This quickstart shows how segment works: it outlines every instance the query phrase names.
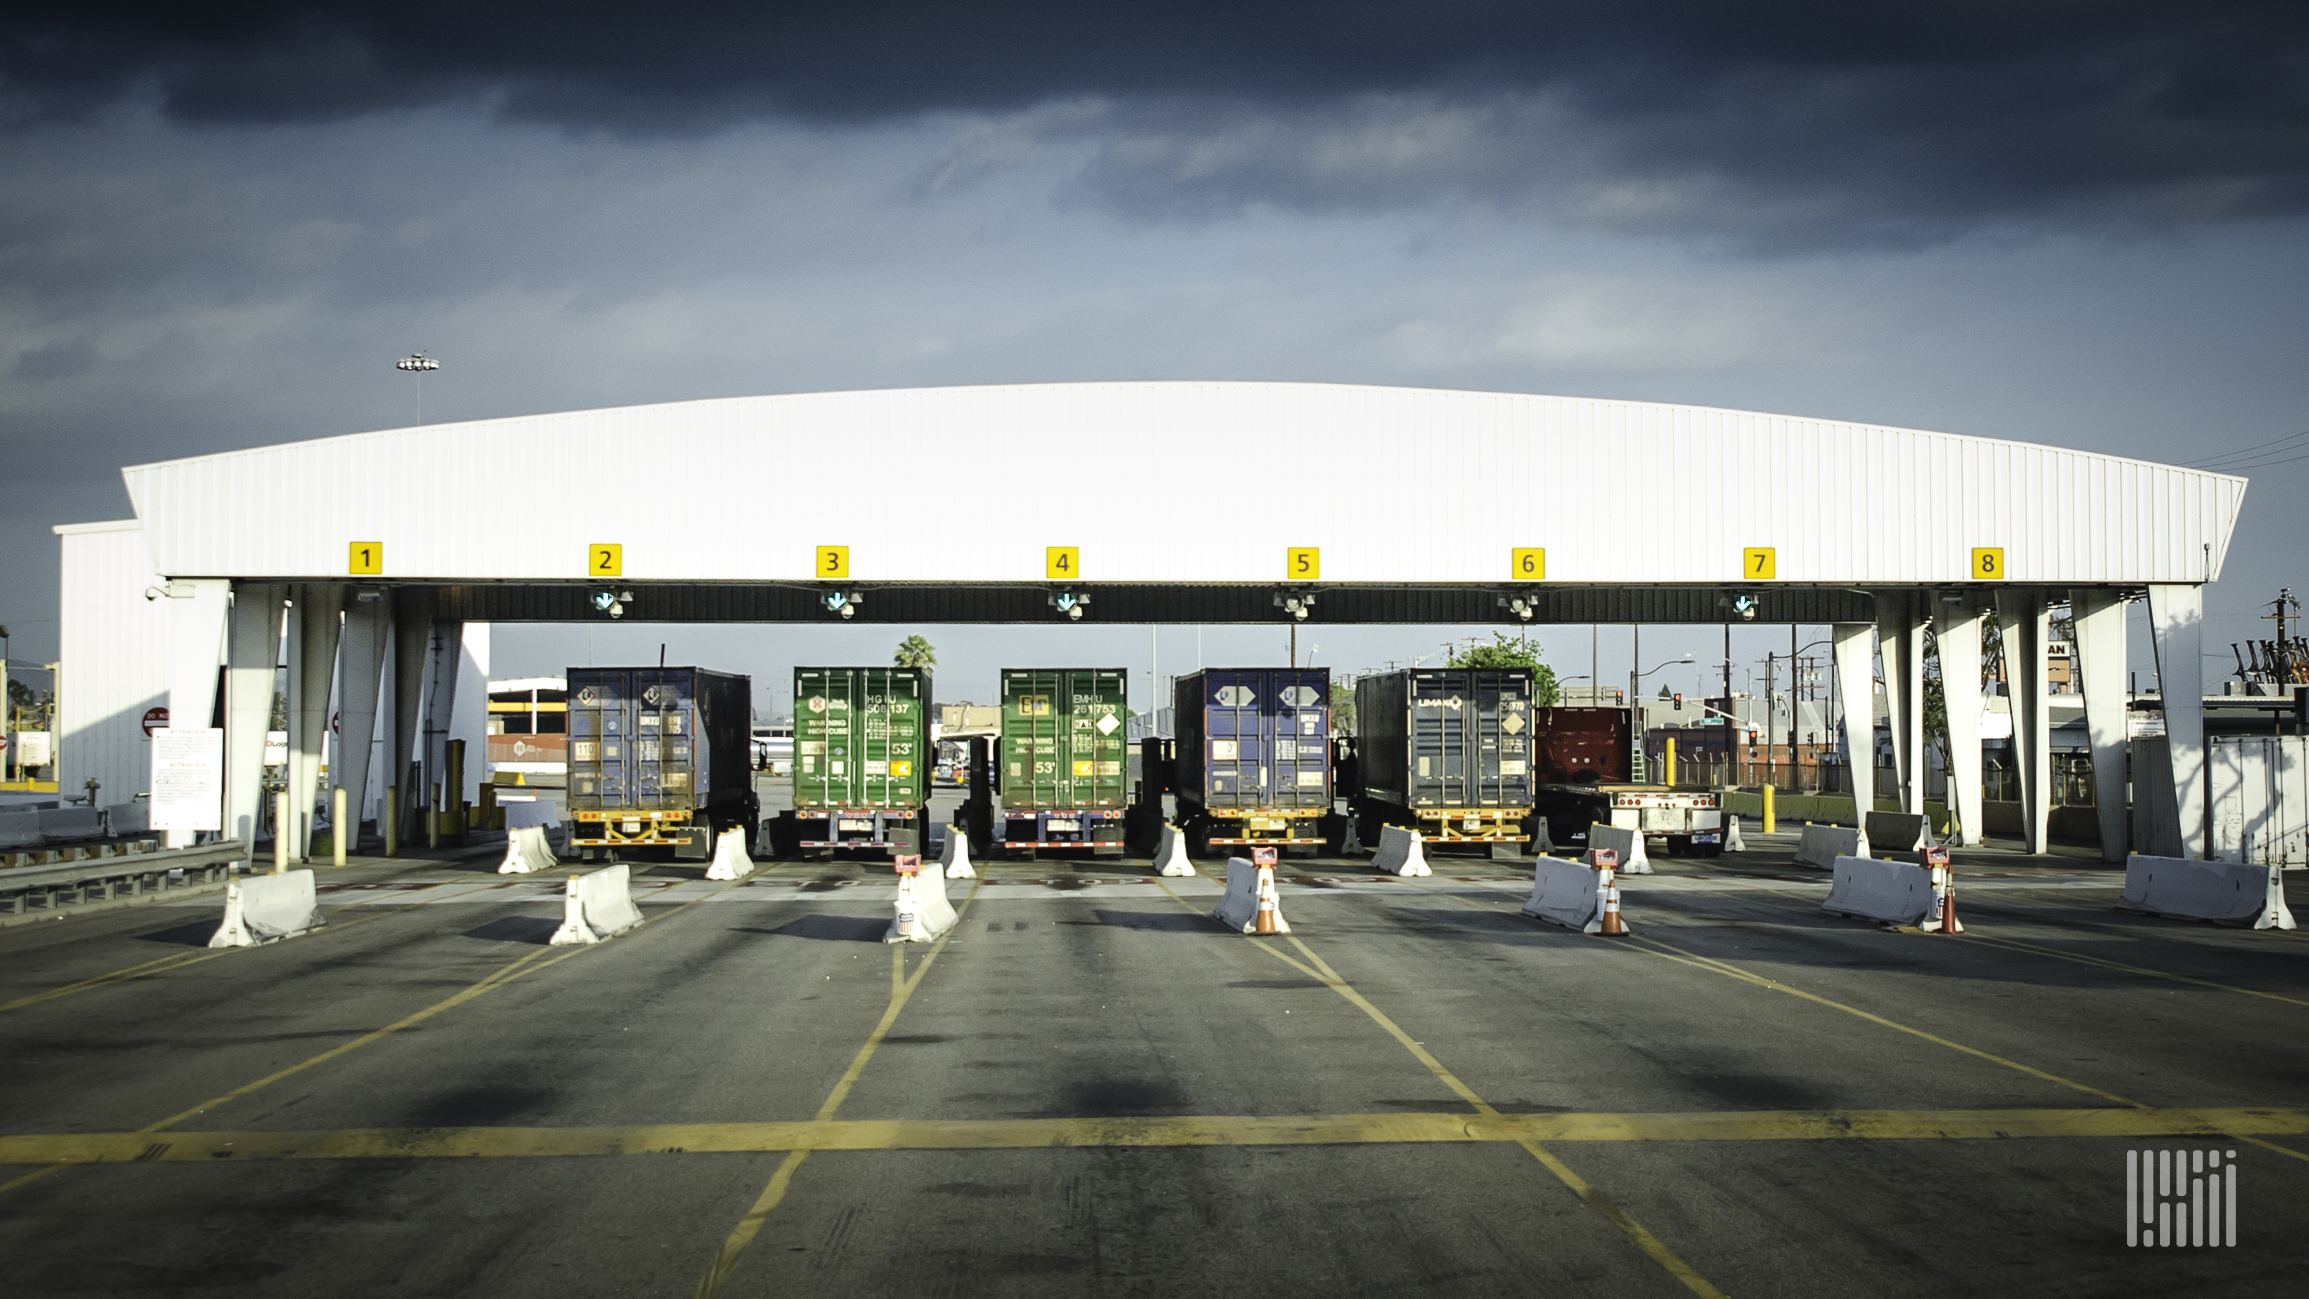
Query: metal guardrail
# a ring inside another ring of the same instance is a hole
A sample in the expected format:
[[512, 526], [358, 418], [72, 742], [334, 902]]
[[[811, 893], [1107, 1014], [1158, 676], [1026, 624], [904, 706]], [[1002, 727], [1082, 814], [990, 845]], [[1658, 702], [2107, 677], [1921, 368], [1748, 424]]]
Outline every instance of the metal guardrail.
[[101, 900], [117, 898], [124, 885], [131, 897], [145, 893], [148, 883], [154, 892], [166, 891], [173, 872], [181, 872], [188, 885], [197, 870], [201, 883], [212, 883], [234, 863], [253, 860], [252, 848], [247, 842], [236, 840], [190, 848], [128, 854], [74, 862], [0, 870], [0, 914], [24, 915], [37, 898], [45, 911], [90, 901], [92, 891], [101, 890]]

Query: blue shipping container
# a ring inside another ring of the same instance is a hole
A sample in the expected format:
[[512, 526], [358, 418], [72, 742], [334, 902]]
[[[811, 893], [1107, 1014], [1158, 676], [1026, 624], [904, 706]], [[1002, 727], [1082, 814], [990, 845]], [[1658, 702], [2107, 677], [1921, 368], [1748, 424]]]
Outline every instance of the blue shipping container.
[[1296, 818], [1330, 813], [1332, 805], [1330, 753], [1330, 682], [1328, 668], [1270, 668], [1262, 669], [1211, 669], [1178, 679], [1175, 696], [1177, 731], [1176, 764], [1177, 794], [1182, 804], [1216, 813], [1278, 813]]

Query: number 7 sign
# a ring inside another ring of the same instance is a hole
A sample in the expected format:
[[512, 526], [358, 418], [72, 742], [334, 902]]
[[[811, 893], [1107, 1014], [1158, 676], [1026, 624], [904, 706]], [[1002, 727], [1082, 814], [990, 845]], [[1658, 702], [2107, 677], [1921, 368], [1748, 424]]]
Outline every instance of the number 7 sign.
[[1751, 547], [1743, 552], [1742, 577], [1749, 580], [1773, 580], [1776, 576], [1776, 547]]

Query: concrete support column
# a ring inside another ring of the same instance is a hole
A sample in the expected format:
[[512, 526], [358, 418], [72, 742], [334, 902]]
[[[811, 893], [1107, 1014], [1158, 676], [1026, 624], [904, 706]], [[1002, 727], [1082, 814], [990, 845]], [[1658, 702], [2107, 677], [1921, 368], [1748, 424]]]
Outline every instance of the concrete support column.
[[387, 784], [400, 786], [401, 832], [404, 841], [418, 837], [415, 811], [422, 801], [423, 771], [412, 771], [423, 761], [420, 752], [424, 676], [434, 602], [431, 588], [416, 587], [397, 590], [393, 597], [394, 718], [387, 745]]
[[225, 758], [226, 778], [225, 837], [253, 841], [262, 818], [264, 738], [269, 727], [287, 587], [279, 584], [235, 583], [227, 645]]
[[[209, 727], [217, 711], [219, 678], [231, 608], [231, 582], [224, 579], [186, 579], [168, 583], [169, 725], [196, 730]], [[191, 847], [197, 831], [167, 831], [165, 847]]]
[[1967, 603], [1937, 606], [1935, 628], [1946, 711], [1949, 746], [1948, 803], [1956, 822], [1957, 842], [1968, 847], [1982, 843], [1982, 753], [1979, 721], [1982, 709], [1982, 670], [1983, 612]]
[[378, 592], [376, 598], [347, 601], [339, 666], [340, 736], [331, 784], [346, 792], [348, 826], [343, 841], [349, 848], [358, 843], [358, 827], [366, 816], [372, 747], [376, 733], [388, 632], [391, 628], [390, 593]]
[[2119, 863], [2126, 858], [2129, 837], [2126, 812], [2127, 708], [2127, 649], [2126, 604], [2120, 593], [2109, 588], [2072, 591], [2078, 657], [2095, 778], [2096, 808], [2103, 859]]
[[1838, 689], [1843, 699], [1843, 727], [1857, 815], [1862, 818], [1874, 808], [1874, 671], [1874, 625], [1865, 623], [1840, 623], [1832, 625], [1833, 650]]
[[[2180, 832], [2182, 856], [2198, 860], [2206, 857], [2205, 792], [2206, 777], [2202, 704], [2202, 587], [2194, 585], [2161, 584], [2148, 586], [2152, 636], [2155, 643], [2173, 789], [2169, 805]], [[2167, 792], [2160, 789], [2146, 794], [2163, 800]]]
[[291, 805], [298, 824], [292, 854], [302, 860], [309, 860], [311, 839], [318, 820], [321, 768], [327, 760], [336, 660], [342, 625], [343, 584], [302, 584], [295, 589], [293, 612], [297, 629], [290, 696]]
[[[426, 644], [426, 685], [423, 711], [425, 796], [429, 801], [431, 785], [444, 779], [446, 768], [446, 745], [451, 736], [452, 717], [463, 653], [463, 622], [436, 620], [428, 628]], [[427, 805], [429, 812], [436, 813], [455, 806], [460, 793], [443, 786], [440, 806]], [[474, 757], [469, 751], [466, 762], [469, 768]]]
[[2022, 789], [2024, 851], [2043, 854], [2048, 845], [2051, 781], [2049, 705], [2049, 613], [2045, 592], [2036, 588], [2006, 588], [1998, 591], [1998, 612], [2009, 686], [2014, 748]]
[[1878, 592], [1876, 600], [1879, 617], [1877, 626], [1884, 670], [1889, 725], [1895, 756], [1897, 799], [1901, 811], [1916, 815], [1924, 812], [1925, 778], [1923, 707], [1923, 636], [1928, 623], [1928, 592]]

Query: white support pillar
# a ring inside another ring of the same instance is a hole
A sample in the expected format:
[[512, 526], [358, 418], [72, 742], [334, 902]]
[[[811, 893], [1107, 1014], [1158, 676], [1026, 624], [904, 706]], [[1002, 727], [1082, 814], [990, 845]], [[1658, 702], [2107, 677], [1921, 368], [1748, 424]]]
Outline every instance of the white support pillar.
[[454, 705], [463, 653], [463, 622], [436, 620], [429, 626], [426, 643], [426, 689], [424, 697], [424, 781], [428, 810], [435, 813], [454, 807], [459, 797], [458, 791], [443, 787], [440, 806], [430, 804], [430, 786], [444, 780], [446, 771], [446, 741], [451, 738]]
[[1928, 593], [1901, 591], [1877, 592], [1878, 630], [1884, 669], [1889, 726], [1895, 755], [1897, 798], [1901, 811], [1918, 815], [1924, 812], [1925, 779], [1923, 708], [1923, 634], [1928, 624]]
[[1843, 727], [1857, 817], [1864, 819], [1867, 813], [1874, 810], [1874, 625], [1865, 623], [1837, 623], [1832, 629], [1837, 686], [1843, 700]]
[[[217, 712], [219, 677], [231, 607], [231, 582], [224, 579], [181, 579], [167, 583], [168, 604], [169, 725], [198, 730], [209, 727]], [[165, 847], [191, 847], [197, 831], [167, 831]]]
[[367, 792], [369, 788], [372, 747], [377, 728], [387, 635], [391, 627], [390, 606], [384, 592], [373, 598], [347, 601], [339, 665], [340, 735], [330, 784], [346, 791], [350, 826], [345, 830], [348, 852], [358, 843], [358, 828], [368, 814]]
[[2078, 655], [2095, 780], [2096, 808], [2104, 862], [2124, 862], [2128, 846], [2126, 783], [2128, 740], [2127, 711], [2127, 610], [2122, 594], [2109, 588], [2072, 591]]
[[[2206, 857], [2205, 792], [2202, 661], [2203, 589], [2195, 585], [2159, 584], [2148, 587], [2152, 634], [2157, 650], [2159, 687], [2163, 705], [2172, 783], [2170, 807], [2180, 831], [2182, 856], [2194, 859]], [[2148, 796], [2165, 798], [2165, 790], [2155, 790]]]
[[444, 797], [452, 808], [460, 798], [479, 804], [479, 786], [487, 781], [487, 685], [491, 669], [491, 623], [468, 622], [461, 624], [458, 636], [460, 651], [456, 689], [450, 715], [448, 738], [465, 741], [464, 788], [453, 795], [445, 791]]
[[286, 587], [278, 584], [244, 583], [235, 585], [230, 621], [227, 665], [225, 837], [253, 841], [262, 818], [264, 739], [269, 728]]
[[432, 593], [429, 588], [402, 588], [393, 593], [394, 723], [388, 739], [387, 784], [401, 787], [402, 836], [417, 840], [415, 811], [422, 803], [426, 772], [411, 773], [413, 765], [431, 761], [422, 751], [422, 725], [425, 671], [431, 630]]
[[297, 824], [292, 856], [309, 861], [311, 840], [318, 818], [321, 767], [327, 759], [332, 697], [341, 627], [345, 585], [316, 583], [297, 586], [294, 597], [295, 625], [298, 630], [293, 649], [290, 705], [291, 805]]
[[1983, 612], [1967, 602], [1954, 605], [1943, 603], [1937, 607], [1935, 621], [1949, 742], [1949, 805], [1956, 823], [1957, 842], [1967, 847], [1982, 843], [1982, 753], [1979, 721], [1982, 709], [1982, 674], [1981, 661]]
[[1998, 590], [1999, 621], [2009, 686], [2014, 750], [2021, 781], [2024, 850], [2033, 854], [2045, 853], [2048, 844], [2051, 789], [2049, 702], [2049, 612], [2044, 591], [2036, 588], [2017, 587]]

